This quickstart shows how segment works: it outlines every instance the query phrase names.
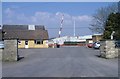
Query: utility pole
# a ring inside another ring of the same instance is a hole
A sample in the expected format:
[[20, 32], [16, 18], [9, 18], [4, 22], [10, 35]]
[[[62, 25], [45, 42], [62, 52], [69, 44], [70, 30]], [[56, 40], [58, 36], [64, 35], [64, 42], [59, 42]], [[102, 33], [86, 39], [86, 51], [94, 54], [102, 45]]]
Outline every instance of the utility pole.
[[74, 36], [76, 36], [75, 31], [75, 19], [74, 22]]
[[60, 36], [62, 31], [63, 23], [64, 15], [62, 15], [61, 24], [59, 32], [59, 38]]

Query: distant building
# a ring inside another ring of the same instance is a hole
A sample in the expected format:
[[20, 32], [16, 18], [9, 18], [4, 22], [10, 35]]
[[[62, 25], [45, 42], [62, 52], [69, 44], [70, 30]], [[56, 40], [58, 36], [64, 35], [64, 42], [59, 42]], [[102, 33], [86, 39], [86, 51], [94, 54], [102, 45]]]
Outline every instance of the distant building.
[[82, 43], [82, 44], [86, 42], [86, 39], [92, 39], [92, 35], [86, 35], [84, 36], [65, 36], [57, 38], [52, 39], [54, 43], [59, 43], [57, 44], [63, 45], [65, 41], [66, 42], [77, 42]]
[[83, 36], [79, 36], [79, 38], [84, 40], [88, 39], [92, 39], [92, 35], [85, 35]]
[[59, 43], [57, 44], [63, 45], [65, 41], [66, 43], [66, 41], [73, 42], [78, 42], [83, 41], [85, 40], [81, 40], [77, 37], [71, 36], [65, 36], [61, 37], [52, 39], [54, 42], [55, 43]]
[[99, 41], [102, 40], [103, 36], [102, 34], [96, 34], [92, 35], [92, 38], [93, 42]]
[[46, 29], [45, 31], [45, 27], [41, 25], [3, 25], [2, 29], [4, 33], [3, 38], [4, 39], [8, 39], [17, 38], [18, 40], [18, 48], [47, 48], [48, 47], [46, 39], [47, 41], [48, 37], [48, 33]]
[[86, 39], [86, 44], [93, 43], [93, 40], [91, 39]]

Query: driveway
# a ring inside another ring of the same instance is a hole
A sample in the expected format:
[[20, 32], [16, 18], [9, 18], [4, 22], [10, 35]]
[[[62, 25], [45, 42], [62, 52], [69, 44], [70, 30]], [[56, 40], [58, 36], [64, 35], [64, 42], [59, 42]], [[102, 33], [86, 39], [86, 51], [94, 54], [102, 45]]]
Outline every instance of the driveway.
[[84, 47], [60, 47], [62, 48], [57, 48], [39, 49], [19, 49], [19, 54], [20, 56], [24, 56], [24, 58], [17, 62], [3, 62], [3, 77], [118, 77], [118, 59], [107, 59], [101, 58], [98, 56], [100, 52], [98, 51], [100, 50], [96, 50]]

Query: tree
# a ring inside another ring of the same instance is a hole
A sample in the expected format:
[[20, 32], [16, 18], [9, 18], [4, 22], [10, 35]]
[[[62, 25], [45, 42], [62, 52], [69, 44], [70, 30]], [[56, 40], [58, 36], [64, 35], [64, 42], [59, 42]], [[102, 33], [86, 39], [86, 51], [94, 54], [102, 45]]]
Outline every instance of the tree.
[[89, 24], [92, 26], [88, 29], [92, 30], [92, 32], [101, 33], [103, 33], [105, 29], [106, 21], [109, 15], [109, 14], [113, 13], [117, 13], [118, 11], [118, 6], [115, 2], [115, 4], [110, 5], [106, 7], [103, 7], [99, 8], [93, 16], [92, 24]]
[[119, 40], [120, 40], [120, 22], [119, 21], [120, 17], [120, 13], [111, 13], [108, 17], [107, 21], [106, 22], [105, 29], [103, 34], [103, 38], [106, 39], [110, 39], [111, 34], [114, 30], [115, 31], [114, 38], [114, 39]]
[[115, 23], [116, 26], [113, 28], [115, 28], [115, 32], [114, 37], [116, 40], [120, 40], [120, 13], [117, 13], [116, 16], [116, 23], [115, 21], [116, 25]]

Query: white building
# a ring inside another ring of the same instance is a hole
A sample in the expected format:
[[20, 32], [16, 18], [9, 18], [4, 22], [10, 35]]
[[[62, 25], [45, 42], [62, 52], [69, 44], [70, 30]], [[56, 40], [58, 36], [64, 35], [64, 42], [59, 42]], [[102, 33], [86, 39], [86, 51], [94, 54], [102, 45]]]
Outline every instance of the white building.
[[54, 43], [57, 43], [61, 45], [64, 44], [65, 41], [74, 42], [85, 42], [87, 38], [88, 39], [92, 39], [92, 35], [88, 35], [84, 36], [65, 36], [58, 38], [56, 38], [52, 39]]

